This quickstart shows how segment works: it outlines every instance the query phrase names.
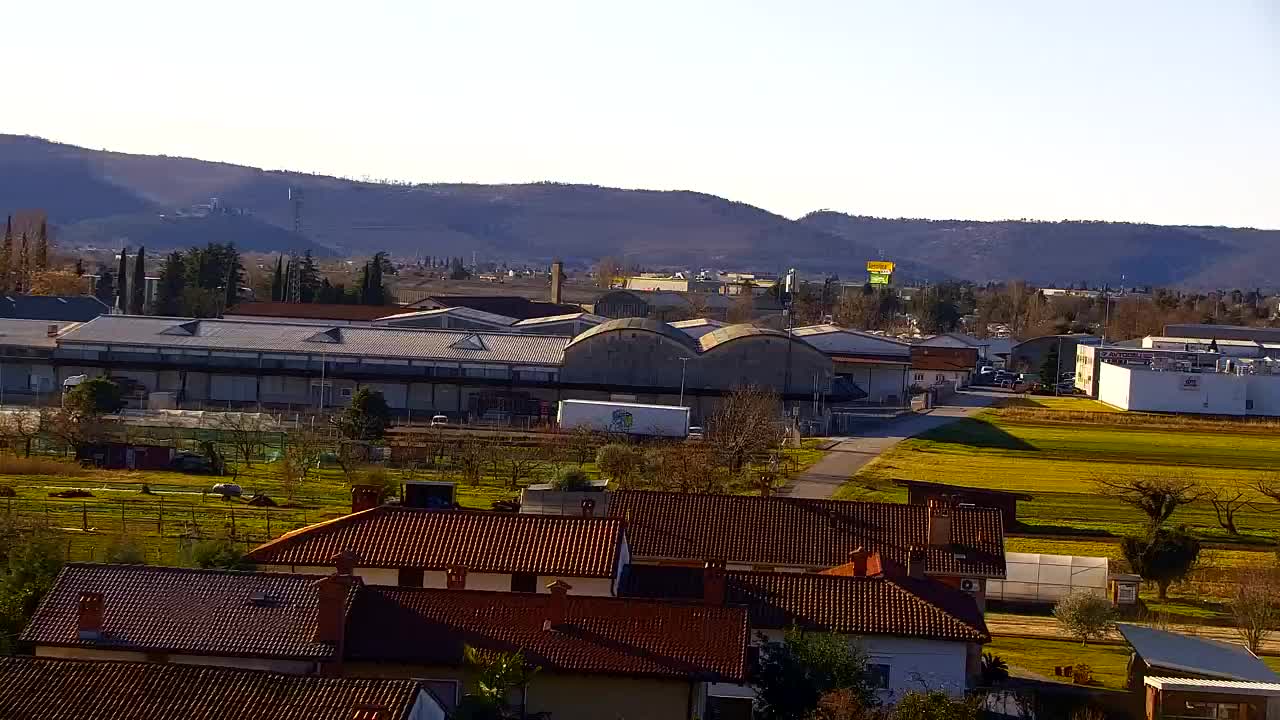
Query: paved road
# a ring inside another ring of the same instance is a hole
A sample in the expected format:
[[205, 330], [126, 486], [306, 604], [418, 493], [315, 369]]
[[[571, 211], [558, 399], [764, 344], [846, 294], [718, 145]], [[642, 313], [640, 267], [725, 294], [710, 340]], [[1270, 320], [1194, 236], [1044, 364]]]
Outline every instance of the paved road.
[[870, 461], [902, 440], [968, 416], [989, 405], [1000, 395], [971, 390], [956, 394], [947, 405], [940, 405], [928, 412], [901, 416], [878, 425], [857, 436], [842, 439], [823, 458], [797, 477], [791, 486], [789, 496], [803, 498], [828, 498], [857, 471]]

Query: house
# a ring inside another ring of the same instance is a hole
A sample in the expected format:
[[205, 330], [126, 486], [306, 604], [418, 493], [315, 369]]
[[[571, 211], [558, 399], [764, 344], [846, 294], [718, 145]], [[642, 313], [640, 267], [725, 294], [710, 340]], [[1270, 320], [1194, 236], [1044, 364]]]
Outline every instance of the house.
[[612, 716], [625, 706], [631, 719], [702, 718], [709, 685], [744, 681], [748, 641], [747, 612], [740, 608], [580, 595], [565, 580], [553, 579], [546, 592], [533, 594], [463, 589], [455, 583], [446, 588], [406, 588], [369, 585], [353, 573], [353, 557], [340, 559], [336, 573], [321, 576], [296, 574], [82, 564], [66, 565], [21, 637], [41, 658], [120, 660], [262, 669], [292, 675], [418, 679], [451, 712], [473, 678], [465, 657], [465, 647], [497, 652], [522, 652], [527, 663], [541, 668], [518, 700], [525, 713], [549, 712], [556, 720], [580, 720]]
[[971, 593], [982, 608], [986, 580], [1005, 577], [1003, 534], [1000, 510], [943, 503], [915, 505], [793, 498], [636, 491], [614, 492], [608, 511], [610, 517], [626, 519], [631, 564], [700, 566], [707, 560], [724, 561], [729, 571], [818, 572], [845, 564], [856, 549], [880, 554], [887, 575], [907, 575], [910, 562], [923, 563], [922, 574]]
[[111, 312], [111, 308], [96, 297], [91, 295], [63, 296], [49, 296], [8, 294], [0, 297], [0, 318], [9, 319], [35, 320], [49, 322], [87, 322], [97, 317]]
[[[846, 635], [866, 652], [871, 672], [887, 700], [922, 686], [961, 694], [980, 670], [981, 646], [991, 639], [981, 612], [969, 594], [928, 578], [885, 574], [877, 555], [859, 552], [846, 564], [818, 573], [727, 571], [710, 562], [702, 568], [690, 567], [631, 565], [622, 584], [622, 594], [635, 597], [701, 600], [709, 605], [745, 606], [753, 640], [762, 634], [768, 641], [780, 640], [791, 627]], [[721, 708], [751, 700], [751, 689], [724, 684], [710, 690]]]
[[1159, 720], [1179, 718], [1212, 718], [1238, 720], [1264, 720], [1280, 715], [1280, 683], [1214, 680], [1174, 677], [1146, 677], [1145, 682], [1145, 717], [1149, 720]]
[[371, 585], [436, 588], [460, 588], [545, 594], [548, 583], [558, 579], [570, 583], [580, 595], [612, 596], [629, 556], [623, 521], [614, 518], [554, 516], [455, 510], [438, 510], [390, 505], [384, 505], [295, 530], [250, 551], [245, 558], [262, 569], [293, 573], [327, 574], [337, 565], [339, 553], [350, 552], [356, 559], [355, 574]]
[[832, 324], [823, 324], [794, 328], [791, 332], [831, 357], [835, 370], [835, 375], [855, 384], [865, 392], [867, 401], [880, 404], [900, 405], [906, 401], [910, 385], [909, 378], [911, 367], [911, 346], [898, 340], [845, 328]]
[[923, 387], [948, 384], [958, 387], [967, 386], [977, 368], [978, 354], [976, 348], [956, 348], [913, 345], [910, 352], [911, 362], [911, 384]]
[[1128, 623], [1117, 623], [1116, 628], [1129, 644], [1133, 652], [1129, 665], [1128, 688], [1136, 692], [1142, 692], [1146, 686], [1145, 679], [1149, 677], [1175, 677], [1208, 680], [1239, 681], [1253, 683], [1280, 683], [1280, 675], [1273, 671], [1260, 659], [1241, 644], [1191, 636]]
[[101, 441], [93, 443], [80, 444], [76, 446], [76, 460], [83, 462], [91, 462], [95, 467], [113, 469], [146, 470], [167, 469], [174, 458], [175, 448], [169, 445], [154, 445], [116, 441]]
[[1001, 511], [1003, 527], [1008, 528], [1016, 528], [1020, 526], [1017, 517], [1017, 502], [1033, 500], [1033, 496], [1023, 493], [920, 481], [899, 479], [894, 481], [895, 485], [908, 489], [908, 503], [915, 505], [927, 505], [932, 501], [952, 501], [963, 504], [970, 504], [980, 507], [995, 508]]
[[981, 364], [997, 367], [1004, 367], [1011, 352], [1012, 346], [1012, 341], [1009, 337], [999, 338], [993, 337], [983, 338], [955, 332], [935, 335], [921, 341], [917, 344], [930, 347], [957, 348], [975, 348], [978, 352], [978, 359]]
[[411, 679], [365, 679], [300, 676], [221, 667], [133, 662], [109, 662], [16, 657], [0, 657], [0, 717], [27, 720], [117, 720], [122, 717], [131, 720], [224, 720], [233, 716], [237, 720], [445, 720], [445, 710], [424, 686]]

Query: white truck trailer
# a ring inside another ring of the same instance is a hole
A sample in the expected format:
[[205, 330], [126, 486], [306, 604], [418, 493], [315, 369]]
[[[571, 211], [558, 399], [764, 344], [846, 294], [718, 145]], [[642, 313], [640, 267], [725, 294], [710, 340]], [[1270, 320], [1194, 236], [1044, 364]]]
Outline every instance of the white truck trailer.
[[605, 401], [573, 400], [561, 400], [558, 409], [558, 424], [563, 429], [586, 427], [595, 431], [641, 436], [684, 438], [688, 436], [690, 412], [688, 407]]

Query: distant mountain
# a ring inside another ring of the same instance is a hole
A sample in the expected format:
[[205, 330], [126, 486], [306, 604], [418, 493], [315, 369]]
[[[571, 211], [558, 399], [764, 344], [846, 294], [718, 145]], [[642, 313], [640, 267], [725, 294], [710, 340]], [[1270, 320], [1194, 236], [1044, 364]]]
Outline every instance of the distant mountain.
[[[61, 243], [74, 246], [146, 245], [152, 251], [230, 239], [246, 250], [312, 250], [320, 253], [367, 254], [384, 249], [399, 257], [477, 255], [483, 259], [538, 262], [555, 257], [587, 263], [607, 254], [648, 265], [778, 270], [789, 267], [859, 278], [867, 259], [895, 259], [905, 278], [994, 280], [1016, 278], [1045, 282], [1118, 281], [1122, 273], [1132, 283], [1252, 286], [1271, 282], [1265, 271], [1280, 258], [1280, 232], [1216, 228], [1167, 227], [1121, 223], [1052, 223], [891, 220], [818, 212], [795, 221], [749, 205], [695, 192], [630, 190], [552, 183], [517, 185], [379, 184], [180, 158], [95, 151], [28, 137], [0, 135], [0, 214], [30, 207], [47, 209]], [[302, 192], [302, 236], [294, 234], [290, 189]]]

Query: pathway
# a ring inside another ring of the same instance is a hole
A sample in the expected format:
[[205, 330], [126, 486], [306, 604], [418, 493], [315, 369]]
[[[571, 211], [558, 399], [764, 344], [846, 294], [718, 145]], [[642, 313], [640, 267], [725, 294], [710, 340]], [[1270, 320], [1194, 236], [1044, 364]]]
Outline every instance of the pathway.
[[824, 457], [798, 476], [790, 487], [789, 496], [800, 498], [828, 498], [856, 472], [873, 459], [903, 440], [973, 414], [992, 403], [999, 395], [971, 390], [955, 394], [946, 405], [940, 405], [925, 413], [908, 414], [885, 422], [855, 437], [843, 438]]

